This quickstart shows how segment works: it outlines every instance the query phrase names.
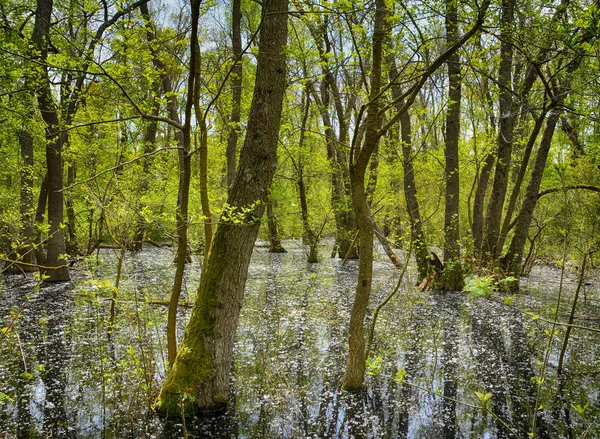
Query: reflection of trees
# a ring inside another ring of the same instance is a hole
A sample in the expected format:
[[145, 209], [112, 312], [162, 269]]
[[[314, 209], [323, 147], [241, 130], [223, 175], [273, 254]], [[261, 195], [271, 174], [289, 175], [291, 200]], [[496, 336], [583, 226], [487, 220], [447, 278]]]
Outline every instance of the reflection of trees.
[[[41, 288], [39, 292], [33, 291], [36, 283], [27, 280], [20, 285], [11, 286], [21, 316], [15, 321], [14, 328], [17, 339], [17, 355], [13, 356], [14, 360], [8, 359], [9, 373], [15, 377], [15, 386], [16, 434], [19, 439], [38, 437], [39, 434], [49, 438], [71, 438], [72, 434], [65, 406], [66, 380], [66, 370], [70, 360], [66, 347], [65, 332], [68, 316], [71, 311], [70, 298], [65, 294], [70, 288], [70, 284], [54, 285], [50, 284]], [[41, 401], [40, 408], [33, 402], [35, 394], [35, 401]], [[42, 432], [35, 431], [40, 425]]]
[[65, 409], [66, 376], [66, 365], [70, 363], [65, 344], [65, 335], [66, 321], [70, 312], [69, 299], [65, 292], [66, 288], [70, 288], [70, 285], [62, 286], [42, 287], [38, 299], [40, 315], [47, 314], [46, 340], [38, 339], [41, 343], [37, 345], [38, 357], [38, 362], [45, 365], [42, 375], [46, 391], [46, 398], [43, 412], [44, 418], [43, 422], [45, 435], [54, 438], [66, 438], [71, 437]]
[[[508, 421], [514, 431], [521, 437], [526, 437], [531, 428], [529, 424], [529, 415], [535, 403], [535, 394], [531, 379], [534, 375], [531, 363], [531, 352], [528, 348], [527, 339], [522, 320], [520, 315], [510, 309], [487, 303], [479, 303], [473, 308], [472, 327], [472, 336], [480, 381], [486, 391], [493, 394], [492, 400], [494, 412], [498, 417]], [[501, 425], [497, 424], [499, 438], [510, 436]], [[502, 337], [501, 327], [508, 327], [507, 337]]]
[[444, 375], [443, 382], [443, 401], [442, 405], [443, 423], [443, 439], [454, 439], [457, 433], [456, 412], [457, 384], [458, 376], [459, 358], [458, 347], [460, 316], [460, 310], [464, 302], [464, 294], [456, 295], [452, 294], [444, 307], [442, 312], [443, 324], [443, 340], [444, 344], [442, 354], [442, 359]]
[[[25, 439], [35, 436], [35, 429], [30, 410], [33, 388], [33, 381], [31, 377], [35, 372], [32, 368], [35, 364], [35, 351], [33, 347], [33, 341], [40, 338], [40, 333], [38, 324], [26, 298], [31, 292], [34, 287], [34, 282], [27, 282], [19, 287], [12, 287], [16, 300], [12, 310], [18, 313], [21, 309], [21, 317], [12, 316], [14, 323], [13, 329], [16, 333], [17, 339], [15, 345], [11, 346], [11, 354], [5, 353], [8, 366], [8, 370], [14, 370], [14, 380], [16, 419], [16, 433], [18, 439]], [[0, 422], [0, 431], [3, 431], [4, 422]]]

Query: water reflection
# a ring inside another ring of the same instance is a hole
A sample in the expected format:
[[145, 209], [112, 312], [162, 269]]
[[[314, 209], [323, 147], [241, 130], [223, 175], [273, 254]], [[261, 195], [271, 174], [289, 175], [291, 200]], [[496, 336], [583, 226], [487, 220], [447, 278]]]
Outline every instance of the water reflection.
[[[164, 375], [166, 307], [155, 302], [168, 299], [173, 271], [171, 250], [151, 249], [126, 257], [113, 332], [109, 337], [107, 327], [117, 256], [105, 250], [93, 277], [81, 274], [73, 285], [43, 287], [38, 291], [32, 278], [7, 276], [0, 287], [0, 327], [7, 328], [0, 349], [0, 436], [27, 438], [49, 437], [106, 438], [142, 437], [241, 438], [396, 438], [529, 437], [537, 387], [533, 382], [547, 342], [544, 324], [501, 304], [485, 299], [473, 299], [461, 293], [425, 294], [403, 291], [379, 316], [373, 352], [382, 359], [379, 375], [367, 377], [368, 391], [347, 395], [340, 390], [347, 347], [347, 325], [356, 278], [356, 261], [323, 260], [320, 264], [306, 264], [303, 252], [294, 249], [285, 254], [271, 254], [259, 246], [253, 256], [236, 343], [233, 370], [231, 411], [219, 416], [162, 422], [149, 410]], [[597, 333], [574, 333], [569, 349], [568, 378], [559, 385], [554, 378], [554, 346], [538, 412], [538, 437], [592, 437], [600, 417], [599, 397], [600, 351]], [[373, 305], [387, 294], [397, 274], [385, 260], [375, 263]], [[519, 298], [519, 305], [541, 313], [549, 305], [536, 293]], [[188, 267], [187, 300], [193, 301], [200, 267], [196, 263]], [[488, 408], [495, 416], [473, 407], [480, 404], [474, 392], [492, 394]], [[597, 290], [589, 289], [587, 314], [598, 314]], [[181, 331], [190, 311], [182, 305], [179, 316]], [[404, 372], [406, 384], [393, 380], [400, 369]], [[588, 404], [583, 417], [572, 408]]]

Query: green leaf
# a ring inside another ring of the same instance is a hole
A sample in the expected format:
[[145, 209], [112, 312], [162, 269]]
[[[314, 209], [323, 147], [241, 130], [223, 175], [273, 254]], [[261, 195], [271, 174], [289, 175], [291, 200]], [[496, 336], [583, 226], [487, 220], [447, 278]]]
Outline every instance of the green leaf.
[[401, 382], [399, 383], [405, 382], [407, 371], [402, 368], [399, 368], [394, 378], [396, 382]]
[[513, 296], [508, 297], [503, 300], [503, 303], [506, 305], [511, 305], [516, 299], [516, 295], [511, 295]]

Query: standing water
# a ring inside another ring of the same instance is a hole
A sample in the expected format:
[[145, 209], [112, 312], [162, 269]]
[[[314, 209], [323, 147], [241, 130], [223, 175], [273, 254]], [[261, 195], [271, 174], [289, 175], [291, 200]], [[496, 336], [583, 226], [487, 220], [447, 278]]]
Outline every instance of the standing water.
[[[174, 271], [172, 250], [151, 248], [126, 256], [119, 290], [114, 290], [118, 252], [104, 249], [81, 264], [72, 284], [41, 285], [31, 276], [9, 275], [0, 280], [0, 438], [280, 438], [529, 438], [534, 418], [537, 438], [600, 437], [600, 303], [597, 285], [587, 285], [574, 324], [595, 330], [573, 329], [568, 347], [565, 379], [557, 382], [556, 369], [565, 326], [558, 324], [551, 344], [552, 322], [558, 289], [558, 271], [539, 267], [527, 281], [529, 286], [512, 301], [499, 297], [471, 297], [466, 293], [419, 293], [408, 280], [379, 316], [365, 393], [348, 394], [341, 391], [347, 347], [347, 328], [357, 274], [357, 263], [324, 258], [320, 264], [308, 264], [301, 248], [282, 254], [273, 254], [258, 246], [252, 258], [235, 348], [230, 409], [226, 414], [209, 418], [162, 421], [150, 410], [165, 375], [167, 307]], [[398, 272], [383, 258], [375, 263], [372, 308], [387, 296], [397, 281]], [[195, 295], [201, 266], [190, 264], [179, 314], [179, 334], [181, 338]], [[573, 278], [563, 286], [564, 301], [558, 313], [560, 324], [565, 322], [575, 286]], [[116, 297], [115, 316], [111, 317], [111, 298]]]

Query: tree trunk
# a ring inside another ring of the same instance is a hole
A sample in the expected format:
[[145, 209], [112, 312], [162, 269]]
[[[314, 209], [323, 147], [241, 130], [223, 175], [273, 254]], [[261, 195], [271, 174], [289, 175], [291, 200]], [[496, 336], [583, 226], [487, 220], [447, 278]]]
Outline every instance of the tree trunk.
[[[325, 26], [321, 26], [319, 30], [310, 22], [306, 23], [317, 46], [322, 66], [322, 71], [324, 78], [321, 84], [320, 97], [313, 88], [311, 92], [318, 107], [325, 130], [325, 135], [328, 159], [331, 164], [332, 193], [331, 198], [331, 203], [336, 223], [336, 237], [332, 257], [337, 256], [344, 259], [357, 259], [358, 255], [356, 247], [353, 243], [356, 229], [356, 223], [351, 205], [352, 198], [347, 165], [347, 156], [344, 149], [348, 141], [348, 109], [351, 105], [344, 107], [336, 79], [329, 67], [330, 57], [333, 53]], [[335, 135], [334, 124], [330, 115], [329, 110], [331, 100], [332, 95], [339, 128], [339, 136]]]
[[349, 324], [349, 351], [343, 383], [343, 388], [351, 391], [363, 389], [365, 367], [366, 369], [365, 348], [364, 320], [370, 296], [373, 270], [373, 252], [374, 230], [373, 222], [367, 198], [365, 183], [366, 171], [371, 157], [377, 147], [380, 136], [378, 132], [380, 124], [379, 101], [379, 96], [381, 85], [383, 46], [385, 34], [385, 18], [387, 13], [385, 0], [376, 0], [375, 7], [375, 18], [373, 36], [371, 87], [367, 110], [366, 131], [364, 145], [356, 154], [356, 160], [353, 160], [352, 149], [350, 171], [351, 180], [353, 208], [359, 231], [359, 268], [357, 286]]
[[[67, 249], [70, 254], [78, 254], [79, 252], [77, 244], [77, 238], [75, 220], [75, 214], [73, 196], [69, 190], [65, 201], [67, 217], [67, 228], [68, 232]], [[70, 186], [75, 183], [76, 177], [76, 165], [74, 160], [68, 159], [70, 160], [66, 160], [67, 170], [67, 186]]]
[[479, 174], [477, 178], [477, 186], [473, 203], [473, 218], [472, 233], [475, 251], [480, 255], [482, 251], [484, 227], [484, 213], [485, 199], [491, 172], [495, 159], [493, 153], [487, 154], [479, 171]]
[[269, 238], [270, 245], [268, 250], [273, 253], [285, 253], [286, 251], [283, 247], [280, 240], [278, 226], [276, 217], [273, 211], [273, 202], [269, 195], [269, 197], [267, 200], [267, 211]]
[[[34, 140], [32, 135], [27, 129], [23, 128], [18, 134], [22, 164], [20, 168], [20, 233], [19, 240], [16, 251], [8, 258], [16, 262], [10, 264], [9, 272], [26, 271], [36, 271], [38, 267], [35, 267], [36, 261], [33, 243], [35, 242], [34, 235], [33, 177], [34, 155]], [[17, 263], [22, 261], [24, 264]]]
[[230, 131], [226, 150], [227, 170], [227, 185], [228, 189], [232, 187], [236, 172], [237, 144], [240, 130], [241, 108], [243, 69], [241, 54], [242, 53], [241, 30], [241, 0], [232, 0], [232, 52], [234, 60], [238, 60], [237, 61], [231, 72], [232, 79], [231, 83], [232, 93], [232, 106], [230, 118]]
[[[204, 256], [206, 258], [210, 250], [212, 243], [213, 232], [212, 219], [212, 215], [210, 208], [208, 193], [208, 133], [205, 119], [203, 117], [200, 121], [200, 145], [199, 149], [200, 171], [199, 179], [200, 181], [200, 195], [202, 211], [204, 218], [204, 235], [205, 239]], [[198, 65], [198, 72], [200, 71]]]
[[202, 271], [197, 300], [175, 361], [161, 390], [156, 407], [163, 414], [179, 417], [183, 408], [187, 411], [224, 409], [228, 400], [229, 382], [234, 339], [251, 255], [277, 162], [277, 147], [283, 98], [286, 84], [285, 57], [283, 53], [287, 38], [287, 0], [272, 0], [264, 4], [263, 14], [264, 18], [259, 45], [254, 94], [248, 121], [248, 129], [235, 180], [228, 197], [228, 208], [223, 214], [216, 230], [211, 249]]
[[53, 0], [38, 0], [36, 10], [36, 17], [32, 37], [32, 41], [39, 53], [39, 59], [42, 65], [36, 67], [36, 74], [38, 82], [37, 96], [42, 118], [46, 124], [46, 152], [48, 203], [48, 221], [50, 225], [50, 234], [47, 241], [47, 252], [45, 264], [41, 274], [46, 282], [67, 281], [71, 279], [65, 259], [66, 249], [64, 230], [63, 195], [63, 175], [62, 148], [66, 137], [65, 133], [60, 134], [60, 125], [57, 111], [52, 94], [48, 69], [45, 64], [49, 39], [49, 35], [53, 4]]
[[303, 175], [303, 165], [299, 160], [297, 172], [297, 183], [300, 201], [302, 219], [304, 231], [308, 239], [309, 251], [307, 262], [312, 263], [318, 262], [318, 238], [310, 226], [307, 201], [306, 188]]
[[[401, 145], [403, 161], [402, 162], [404, 173], [404, 191], [411, 228], [411, 235], [417, 267], [417, 283], [419, 283], [428, 276], [428, 246], [427, 239], [424, 233], [417, 193], [413, 161], [412, 138], [412, 128], [409, 111], [405, 111], [401, 114], [400, 121], [400, 127]], [[387, 58], [390, 81], [397, 81], [399, 74], [395, 60], [391, 53]], [[404, 107], [404, 100], [400, 99], [402, 92], [400, 85], [394, 84], [391, 88], [392, 92], [392, 96], [396, 102], [396, 108], [399, 112]]]
[[518, 196], [521, 190], [521, 187], [524, 180], [533, 148], [542, 126], [548, 109], [544, 109], [535, 121], [535, 125], [530, 135], [520, 164], [518, 174], [509, 201], [498, 242], [498, 248], [500, 251], [503, 247], [511, 227], [513, 213], [516, 206]]
[[[46, 172], [41, 185], [37, 204], [34, 224], [39, 226], [43, 225], [45, 218], [48, 195], [48, 176]], [[43, 242], [44, 239], [40, 230], [38, 227], [34, 227], [35, 255], [37, 264], [41, 265], [45, 265], [46, 259], [46, 254]]]
[[[444, 265], [440, 287], [445, 290], [461, 290], [463, 285], [462, 272], [460, 257], [459, 200], [460, 191], [459, 182], [459, 154], [458, 147], [460, 132], [461, 71], [460, 57], [458, 53], [454, 53], [447, 61], [449, 81], [448, 104], [446, 124], [445, 169], [446, 185], [445, 208]], [[456, 1], [448, 0], [446, 4], [446, 32], [449, 45], [456, 43], [458, 32], [458, 10]]]
[[297, 176], [296, 181], [298, 188], [304, 234], [307, 238], [309, 247], [309, 253], [307, 257], [307, 262], [312, 263], [318, 262], [318, 242], [319, 238], [310, 225], [306, 188], [303, 171], [304, 167], [301, 154], [305, 143], [305, 135], [310, 113], [310, 93], [307, 85], [303, 90], [303, 97], [302, 104], [303, 114], [301, 122], [299, 143], [298, 148], [299, 154], [296, 169]]
[[[179, 298], [182, 290], [185, 266], [188, 261], [188, 246], [187, 242], [189, 193], [191, 180], [191, 127], [192, 111], [195, 99], [199, 49], [197, 42], [200, 0], [191, 0], [191, 22], [192, 28], [190, 38], [190, 63], [188, 79], [188, 91], [185, 110], [185, 118], [183, 128], [180, 132], [181, 136], [179, 156], [179, 179], [178, 196], [176, 212], [177, 241], [176, 270], [168, 311], [167, 334], [168, 357], [169, 365], [173, 366], [177, 353], [176, 323]], [[177, 117], [176, 112], [172, 103], [171, 110], [171, 117]]]
[[562, 109], [558, 108], [554, 108], [549, 113], [539, 147], [531, 177], [517, 220], [517, 224], [515, 230], [508, 252], [503, 259], [509, 273], [517, 279], [513, 287], [518, 288], [518, 279], [521, 274], [521, 261], [527, 236], [537, 201], [537, 196], [541, 183], [546, 162], [548, 156], [556, 126], [561, 114]]
[[498, 82], [499, 90], [499, 127], [497, 141], [497, 153], [493, 187], [487, 210], [486, 219], [484, 246], [484, 254], [493, 262], [503, 250], [497, 246], [500, 234], [500, 227], [508, 184], [510, 167], [512, 155], [513, 135], [515, 117], [512, 99], [512, 76], [513, 44], [511, 40], [515, 0], [502, 0], [502, 14], [500, 24], [500, 62]]

